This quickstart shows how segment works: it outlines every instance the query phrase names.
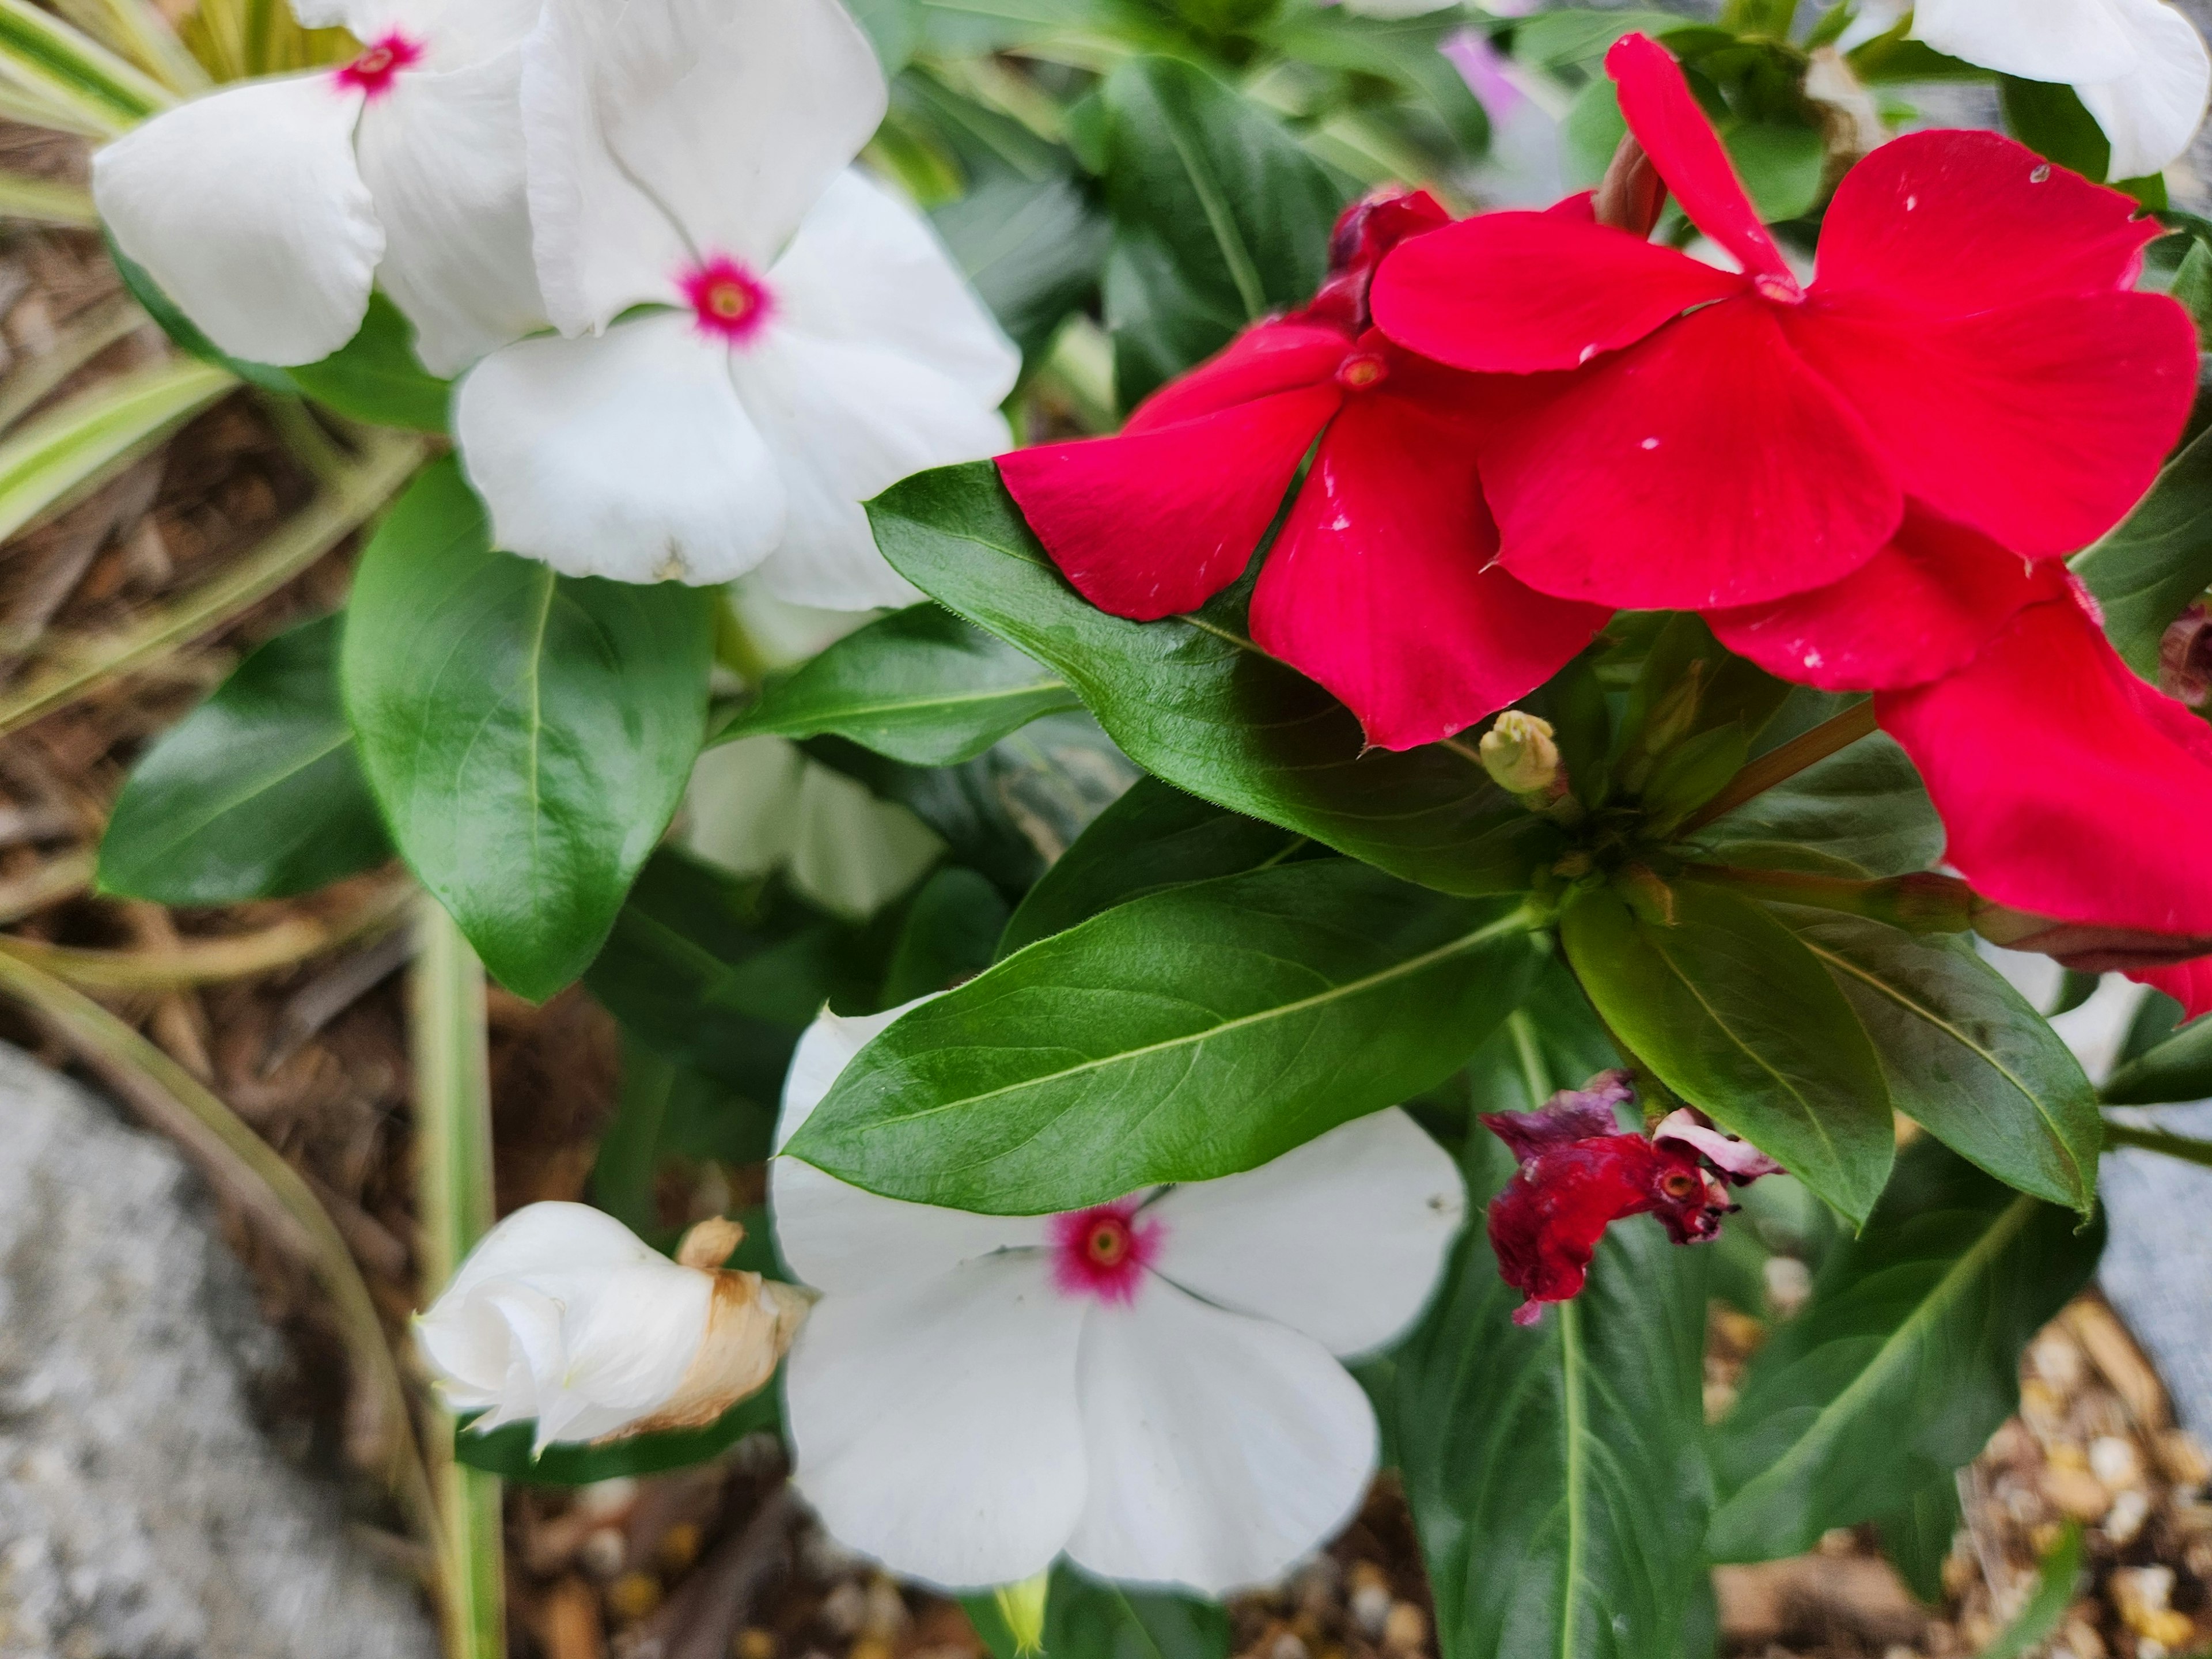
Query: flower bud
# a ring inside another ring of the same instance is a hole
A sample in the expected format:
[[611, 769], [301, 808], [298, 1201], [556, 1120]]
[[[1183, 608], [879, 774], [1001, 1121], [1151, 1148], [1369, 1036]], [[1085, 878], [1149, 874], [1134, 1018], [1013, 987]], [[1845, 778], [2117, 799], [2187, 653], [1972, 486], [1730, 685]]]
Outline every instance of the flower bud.
[[1593, 198], [1592, 210], [1597, 222], [1641, 238], [1649, 236], [1666, 204], [1667, 187], [1645, 151], [1633, 135], [1625, 133]]
[[451, 1410], [486, 1413], [472, 1427], [483, 1432], [520, 1419], [536, 1419], [536, 1450], [556, 1441], [590, 1441], [708, 1423], [768, 1382], [806, 1315], [805, 1292], [718, 1266], [743, 1236], [734, 1224], [717, 1221], [693, 1230], [675, 1262], [657, 1253], [612, 1218], [581, 1204], [538, 1203], [510, 1215], [480, 1242], [434, 1305], [416, 1321], [416, 1340]]
[[2048, 956], [2066, 968], [2082, 973], [2130, 972], [2168, 967], [2212, 953], [2212, 936], [2162, 933], [2144, 930], [2063, 921], [1980, 900], [1974, 909], [1973, 930], [1983, 938], [2006, 949]]
[[1561, 792], [1564, 787], [1560, 755], [1555, 741], [1553, 727], [1547, 720], [1521, 710], [1510, 709], [1501, 714], [1480, 741], [1479, 752], [1484, 769], [1495, 782], [1516, 795], [1541, 797], [1547, 801]]
[[2212, 697], [2212, 617], [2202, 601], [2191, 605], [2167, 629], [2160, 641], [2158, 683], [2160, 690], [2190, 707], [2202, 709]]

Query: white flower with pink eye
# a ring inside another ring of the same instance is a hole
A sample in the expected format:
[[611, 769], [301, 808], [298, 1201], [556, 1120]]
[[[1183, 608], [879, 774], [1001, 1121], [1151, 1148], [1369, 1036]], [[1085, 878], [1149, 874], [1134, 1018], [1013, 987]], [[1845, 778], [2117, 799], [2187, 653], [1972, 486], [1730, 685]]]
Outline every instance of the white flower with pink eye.
[[[874, 1196], [786, 1157], [772, 1164], [771, 1200], [780, 1248], [796, 1276], [823, 1294], [787, 1363], [786, 1424], [795, 1449], [794, 1482], [835, 1537], [906, 1577], [957, 1589], [1027, 1580], [1062, 1555], [1099, 1577], [1184, 1586], [1208, 1595], [1270, 1580], [1336, 1531], [1357, 1509], [1376, 1468], [1377, 1430], [1368, 1401], [1338, 1358], [1378, 1348], [1404, 1331], [1426, 1302], [1465, 1212], [1465, 1188], [1453, 1161], [1404, 1113], [1395, 1109], [1345, 1125], [1255, 1170], [1213, 1181], [1152, 1190], [1075, 1213], [1025, 1218], [974, 1214]], [[868, 1018], [821, 1018], [801, 1039], [787, 1085], [778, 1145], [788, 1141], [852, 1057], [904, 1009]]]
[[998, 405], [1012, 386], [1019, 360], [916, 210], [847, 166], [875, 131], [888, 96], [867, 39], [831, 0], [552, 0], [526, 54], [523, 100], [538, 270], [559, 337], [526, 338], [486, 358], [459, 386], [454, 429], [465, 470], [489, 508], [499, 545], [566, 572], [635, 580], [723, 581], [750, 570], [780, 599], [842, 610], [906, 604], [921, 597], [878, 554], [860, 503], [915, 471], [997, 453], [1009, 440]]
[[294, 366], [325, 358], [353, 337], [379, 281], [416, 327], [422, 361], [442, 375], [547, 321], [532, 260], [519, 102], [522, 41], [538, 20], [539, 0], [295, 0], [294, 11], [306, 27], [343, 25], [368, 45], [352, 62], [332, 70], [252, 82], [210, 94], [151, 118], [94, 157], [94, 198], [117, 243], [225, 353], [257, 362]]

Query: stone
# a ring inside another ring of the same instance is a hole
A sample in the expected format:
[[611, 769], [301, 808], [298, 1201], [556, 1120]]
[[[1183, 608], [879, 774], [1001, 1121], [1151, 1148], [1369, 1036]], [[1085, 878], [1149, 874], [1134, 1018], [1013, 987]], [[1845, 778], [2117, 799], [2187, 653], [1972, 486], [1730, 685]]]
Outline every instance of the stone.
[[258, 1316], [249, 1279], [219, 1237], [206, 1189], [169, 1144], [125, 1125], [104, 1103], [3, 1043], [0, 1049], [0, 1659], [434, 1659], [437, 1641], [422, 1598], [349, 1533], [338, 1483], [288, 1461], [255, 1417], [255, 1398], [284, 1359], [280, 1340]]

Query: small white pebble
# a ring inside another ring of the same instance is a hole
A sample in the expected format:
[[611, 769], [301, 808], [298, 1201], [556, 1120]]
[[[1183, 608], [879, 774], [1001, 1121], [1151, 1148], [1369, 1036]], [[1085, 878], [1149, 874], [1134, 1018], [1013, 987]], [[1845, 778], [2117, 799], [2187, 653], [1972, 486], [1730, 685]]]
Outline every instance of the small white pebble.
[[859, 1635], [868, 1615], [868, 1593], [858, 1583], [848, 1580], [835, 1586], [823, 1600], [818, 1614], [823, 1624], [834, 1636], [849, 1638]]
[[1310, 1650], [1304, 1640], [1293, 1632], [1285, 1631], [1278, 1637], [1268, 1651], [1267, 1659], [1310, 1659]]
[[1787, 1317], [1803, 1306], [1811, 1293], [1811, 1274], [1806, 1264], [1795, 1257], [1778, 1255], [1768, 1258], [1762, 1268], [1763, 1288], [1777, 1315]]
[[2114, 1546], [2126, 1546], [2139, 1534], [2148, 1516], [2149, 1500], [2140, 1488], [2130, 1487], [2118, 1495], [2101, 1524], [2106, 1537]]
[[1353, 1623], [1361, 1632], [1371, 1638], [1378, 1637], [1382, 1634], [1392, 1607], [1393, 1598], [1388, 1586], [1368, 1582], [1357, 1587], [1349, 1597], [1349, 1608]]
[[619, 1575], [626, 1565], [627, 1547], [623, 1534], [615, 1527], [596, 1528], [586, 1535], [578, 1547], [578, 1561], [587, 1575], [603, 1581], [609, 1581]]
[[2118, 1435], [2100, 1436], [2091, 1443], [2087, 1453], [2090, 1470], [2106, 1488], [2119, 1490], [2140, 1485], [2142, 1473], [2140, 1459], [2132, 1441]]

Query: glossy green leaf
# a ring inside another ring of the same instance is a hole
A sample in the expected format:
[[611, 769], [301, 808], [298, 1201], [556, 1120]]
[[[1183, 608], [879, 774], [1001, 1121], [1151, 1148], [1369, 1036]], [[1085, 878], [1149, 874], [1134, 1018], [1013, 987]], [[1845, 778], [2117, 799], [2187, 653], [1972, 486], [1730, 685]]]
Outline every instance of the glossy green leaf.
[[[1054, 1568], [1050, 1579], [1042, 1650], [1036, 1659], [1228, 1659], [1233, 1635], [1228, 1612], [1218, 1605], [1170, 1592], [1095, 1580], [1063, 1562]], [[992, 1595], [963, 1596], [963, 1604], [994, 1659], [1024, 1659]]]
[[1267, 823], [1237, 814], [1149, 777], [1141, 779], [1096, 820], [1030, 890], [1008, 923], [995, 954], [1001, 958], [1035, 941], [1066, 930], [1112, 907], [1161, 890], [1263, 867], [1282, 861], [1306, 844], [1306, 838]]
[[2212, 1096], [2212, 1019], [2198, 1019], [2120, 1065], [2106, 1080], [2100, 1094], [2111, 1104], [2151, 1104], [2195, 1101]]
[[1717, 1429], [1715, 1454], [1724, 1500], [1714, 1520], [1710, 1547], [1717, 1560], [1764, 1560], [1809, 1550], [1824, 1531], [1893, 1512], [1974, 1457], [2017, 1404], [2019, 1355], [2027, 1342], [2088, 1279], [2103, 1246], [2101, 1222], [2083, 1231], [2071, 1212], [2009, 1190], [1932, 1140], [1921, 1140], [1899, 1155], [1895, 1176], [1865, 1232], [1838, 1250], [1816, 1279], [1813, 1301], [1801, 1316], [1778, 1327], [1750, 1364], [1736, 1405]]
[[1775, 121], [1753, 121], [1734, 124], [1723, 135], [1726, 149], [1760, 217], [1770, 223], [1795, 219], [1808, 212], [1820, 198], [1826, 158], [1825, 140], [1817, 128]]
[[494, 550], [482, 509], [450, 459], [425, 470], [372, 540], [357, 568], [342, 655], [342, 687], [365, 770], [403, 856], [459, 924], [490, 970], [518, 994], [544, 999], [589, 966], [680, 799], [703, 733], [712, 629], [708, 595], [697, 589], [559, 577], [549, 567]]
[[939, 600], [1058, 671], [1074, 686], [1107, 732], [1132, 759], [1166, 781], [1237, 811], [1260, 817], [1439, 890], [1471, 894], [1515, 891], [1563, 845], [1554, 825], [1526, 811], [1490, 781], [1468, 745], [1437, 745], [1403, 753], [1366, 750], [1355, 717], [1319, 687], [1253, 646], [1229, 595], [1199, 616], [1140, 624], [1108, 615], [1080, 598], [1051, 565], [988, 462], [927, 472], [905, 481], [869, 505], [878, 541], [895, 567]]
[[1961, 937], [1911, 934], [1865, 919], [1796, 906], [1771, 908], [1827, 968], [1859, 1017], [1880, 1058], [1893, 1104], [1984, 1170], [2023, 1192], [2088, 1213], [2094, 1203], [2096, 1165], [2103, 1134], [2094, 1090], [2076, 1058], [2039, 1014]]
[[1963, 1520], [1956, 1477], [1948, 1475], [1929, 1485], [1898, 1510], [1874, 1518], [1883, 1551], [1917, 1598], [1930, 1607], [1942, 1607], [1948, 1596], [1942, 1571]]
[[1079, 705], [1066, 681], [1000, 640], [935, 605], [923, 604], [881, 619], [848, 635], [768, 689], [718, 735], [722, 739], [768, 733], [802, 738], [832, 732], [896, 760], [922, 766], [942, 766], [971, 759], [1006, 736], [1042, 715]]
[[252, 652], [215, 694], [141, 757], [114, 806], [100, 849], [99, 884], [103, 891], [173, 905], [219, 905], [302, 893], [391, 858], [391, 845], [358, 763], [339, 700], [337, 676], [340, 618], [328, 616], [295, 628]]
[[1114, 232], [1104, 276], [1105, 319], [1115, 341], [1117, 386], [1125, 408], [1226, 344], [1237, 331], [1270, 313], [1305, 302], [1327, 274], [1329, 235], [1345, 194], [1279, 121], [1194, 64], [1174, 58], [1145, 58], [1125, 63], [1110, 74], [1100, 92], [1105, 119], [1107, 198]]
[[2111, 161], [2111, 143], [2071, 86], [1999, 76], [2000, 98], [2006, 126], [2014, 137], [2049, 160], [2097, 181], [2106, 179]]
[[20, 426], [0, 442], [0, 541], [4, 541], [83, 495], [237, 385], [231, 374], [209, 363], [173, 358], [98, 381]]
[[2100, 602], [2108, 637], [2132, 669], [2147, 680], [2156, 681], [2160, 641], [2166, 629], [2188, 605], [2212, 585], [2212, 432], [2197, 436], [2166, 465], [2150, 490], [2122, 522], [2071, 562], [2071, 568]]
[[1305, 64], [1339, 73], [1355, 88], [1377, 82], [1389, 82], [1438, 125], [1446, 144], [1430, 146], [1444, 155], [1480, 155], [1490, 140], [1489, 118], [1455, 64], [1439, 48], [1466, 26], [1455, 7], [1422, 15], [1392, 17], [1360, 15], [1340, 7], [1287, 6], [1279, 9], [1266, 28], [1265, 37], [1273, 50]]
[[1942, 828], [1914, 765], [1899, 745], [1885, 733], [1873, 732], [1699, 830], [1693, 840], [1726, 862], [1752, 862], [1747, 847], [1847, 863], [1872, 876], [1884, 877], [1925, 868], [1939, 856], [1945, 842]]
[[289, 371], [303, 393], [350, 418], [370, 423], [434, 433], [446, 432], [451, 385], [427, 372], [415, 355], [415, 329], [391, 301], [380, 293], [373, 294], [361, 329], [348, 344], [326, 359]]
[[949, 995], [915, 1010], [873, 1042], [848, 1068], [787, 1150], [850, 1182], [887, 1195], [995, 1214], [1079, 1209], [1153, 1183], [1208, 1179], [1255, 1167], [1343, 1122], [1404, 1099], [1450, 1075], [1520, 999], [1540, 958], [1524, 913], [1509, 902], [1448, 900], [1348, 861], [1229, 877], [1139, 899], [1023, 951]]
[[1851, 1006], [1820, 960], [1765, 908], [1722, 889], [1684, 881], [1672, 888], [1673, 923], [1647, 919], [1609, 890], [1581, 894], [1562, 915], [1559, 935], [1575, 973], [1611, 1030], [1668, 1087], [1774, 1158], [1854, 1224], [1863, 1221], [1881, 1192], [1894, 1148], [1890, 1104], [1879, 1060]]
[[[1367, 1373], [1401, 1472], [1433, 1590], [1443, 1659], [1522, 1659], [1538, 1653], [1584, 1659], [1678, 1659], [1694, 1594], [1704, 1574], [1703, 1534], [1713, 1498], [1702, 1413], [1702, 1354], [1706, 1308], [1704, 1253], [1673, 1246], [1650, 1217], [1634, 1217], [1608, 1230], [1579, 1298], [1547, 1308], [1533, 1329], [1510, 1322], [1522, 1296], [1504, 1283], [1480, 1222], [1463, 1235], [1437, 1302], [1411, 1339]], [[1480, 1132], [1469, 1140], [1470, 1186], [1478, 1206], [1505, 1183], [1513, 1161], [1496, 1139]]]
[[988, 969], [1008, 915], [1008, 907], [995, 885], [976, 872], [954, 867], [939, 871], [916, 893], [893, 951], [878, 1000], [885, 1006], [896, 1006], [930, 994], [945, 991]]

